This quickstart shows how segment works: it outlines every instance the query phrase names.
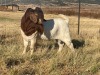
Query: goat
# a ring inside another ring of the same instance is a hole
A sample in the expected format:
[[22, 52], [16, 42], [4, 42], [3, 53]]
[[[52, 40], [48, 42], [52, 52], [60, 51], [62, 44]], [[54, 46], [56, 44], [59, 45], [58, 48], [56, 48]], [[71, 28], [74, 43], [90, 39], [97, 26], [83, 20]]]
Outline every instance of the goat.
[[26, 53], [26, 49], [28, 45], [29, 40], [31, 43], [30, 47], [31, 51], [31, 56], [35, 47], [35, 44], [37, 39], [37, 35], [40, 34], [40, 37], [43, 39], [49, 40], [52, 39], [57, 39], [58, 41], [59, 48], [58, 53], [61, 52], [62, 49], [64, 44], [61, 43], [61, 41], [65, 43], [72, 51], [73, 52], [74, 52], [74, 48], [72, 43], [71, 40], [69, 29], [68, 24], [69, 20], [68, 17], [62, 14], [58, 15], [59, 16], [62, 18], [56, 18], [44, 21], [46, 20], [44, 20], [44, 16], [43, 12], [42, 15], [40, 11], [40, 13], [37, 11], [41, 10], [37, 8], [34, 10], [30, 8], [28, 8], [25, 13], [21, 20], [21, 33], [23, 37], [24, 43], [24, 50], [22, 54], [25, 54]]

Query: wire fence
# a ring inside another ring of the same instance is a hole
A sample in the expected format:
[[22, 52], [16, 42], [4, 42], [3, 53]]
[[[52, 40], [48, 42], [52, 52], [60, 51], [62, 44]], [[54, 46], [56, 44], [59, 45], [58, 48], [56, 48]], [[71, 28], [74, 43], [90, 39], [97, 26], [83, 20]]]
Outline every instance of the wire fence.
[[[58, 14], [60, 13], [65, 14], [70, 16], [71, 15], [78, 15], [79, 9], [79, 4], [78, 1], [80, 1], [81, 4], [80, 5], [81, 6], [80, 9], [80, 13], [81, 13], [80, 15], [85, 17], [96, 18], [100, 18], [100, 7], [99, 3], [100, 1], [96, 0], [97, 1], [92, 0], [94, 1], [90, 1], [76, 0], [76, 2], [73, 0], [49, 0], [51, 1], [45, 0], [0, 0], [0, 10], [15, 11], [24, 11], [29, 7], [33, 8], [37, 7], [37, 6], [42, 8], [44, 12], [45, 13], [54, 14]], [[97, 3], [99, 4], [94, 4]], [[82, 3], [83, 2], [85, 3]]]
[[[88, 31], [87, 27], [96, 26], [95, 28], [98, 28], [96, 29], [98, 32], [99, 33], [98, 25], [95, 25], [95, 22], [94, 22], [90, 24], [89, 24], [91, 20], [89, 21], [85, 20], [85, 22], [81, 17], [95, 18], [98, 19], [100, 18], [100, 12], [99, 8], [100, 10], [100, 5], [97, 5], [100, 3], [96, 4], [95, 4], [96, 2], [95, 1], [90, 4], [88, 4], [92, 2], [85, 3], [87, 2], [83, 3], [82, 4], [81, 0], [76, 1], [78, 2], [71, 1], [71, 2], [68, 0], [64, 1], [66, 0], [55, 0], [55, 2], [51, 1], [47, 2], [49, 1], [43, 0], [33, 0], [35, 1], [31, 0], [30, 1], [28, 0], [0, 0], [0, 5], [1, 3], [0, 10], [7, 11], [24, 11], [28, 8], [30, 7], [33, 8], [37, 7], [37, 6], [42, 8], [42, 9], [45, 15], [46, 14], [64, 14], [70, 16], [75, 16], [77, 17], [75, 21], [74, 19], [75, 22], [74, 27], [72, 22], [71, 24], [70, 22], [70, 26], [75, 28], [74, 29], [76, 29], [76, 34], [82, 33], [84, 32], [80, 32], [83, 30], [81, 29], [85, 27], [83, 26], [88, 26], [84, 29], [87, 29]], [[79, 9], [79, 5], [78, 1], [80, 1], [80, 11]], [[73, 28], [72, 29], [72, 33], [73, 31], [73, 29]], [[91, 29], [90, 32], [92, 31]], [[66, 2], [67, 1], [69, 2]], [[80, 20], [81, 19], [83, 20]]]

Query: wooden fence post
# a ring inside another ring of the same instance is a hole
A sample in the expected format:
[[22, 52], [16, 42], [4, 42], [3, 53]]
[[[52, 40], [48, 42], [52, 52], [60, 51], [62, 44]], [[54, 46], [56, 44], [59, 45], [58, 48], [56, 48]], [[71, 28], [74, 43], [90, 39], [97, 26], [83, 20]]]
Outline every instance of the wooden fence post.
[[79, 1], [79, 6], [78, 10], [79, 8], [78, 13], [78, 36], [80, 33], [80, 0]]

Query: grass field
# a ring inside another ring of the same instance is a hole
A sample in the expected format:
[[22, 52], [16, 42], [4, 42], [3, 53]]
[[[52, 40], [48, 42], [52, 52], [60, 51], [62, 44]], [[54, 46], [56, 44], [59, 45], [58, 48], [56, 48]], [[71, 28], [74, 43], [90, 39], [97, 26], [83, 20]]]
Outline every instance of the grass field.
[[[27, 54], [22, 56], [21, 54], [23, 50], [23, 41], [20, 32], [20, 20], [24, 13], [22, 12], [6, 12], [0, 11], [0, 75], [100, 75], [100, 20], [98, 19], [92, 19], [84, 17], [81, 17], [80, 31], [80, 35], [77, 35], [77, 16], [68, 16], [70, 20], [69, 25], [72, 41], [74, 45], [76, 52], [75, 54], [72, 54], [69, 48], [65, 45], [61, 53], [57, 55], [57, 51], [58, 47], [52, 47], [55, 45], [55, 41], [54, 40], [50, 41], [38, 40], [37, 44], [37, 48], [35, 52], [34, 52], [32, 56], [30, 56], [30, 52], [27, 48]], [[45, 14], [45, 18], [48, 19], [56, 17], [58, 17], [57, 15], [49, 14]]]

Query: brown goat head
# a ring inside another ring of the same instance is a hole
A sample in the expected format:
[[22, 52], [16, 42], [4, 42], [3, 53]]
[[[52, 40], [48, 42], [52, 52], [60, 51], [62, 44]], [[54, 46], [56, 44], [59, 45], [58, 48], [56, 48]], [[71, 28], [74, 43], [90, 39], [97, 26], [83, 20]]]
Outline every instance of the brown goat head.
[[43, 24], [39, 24], [38, 22], [39, 20], [38, 16], [38, 12], [37, 12], [31, 8], [28, 8], [23, 16], [21, 20], [21, 28], [27, 36], [33, 35], [31, 34], [34, 33], [36, 31], [38, 31], [41, 35], [43, 32]]
[[25, 13], [25, 18], [26, 20], [29, 19], [35, 23], [39, 24], [43, 24], [44, 19], [44, 15], [42, 9], [38, 7], [36, 7], [34, 11], [32, 8], [28, 8]]
[[38, 17], [36, 11], [31, 8], [28, 8], [25, 13], [24, 15], [26, 20], [29, 19], [35, 23], [39, 22], [38, 21]]

